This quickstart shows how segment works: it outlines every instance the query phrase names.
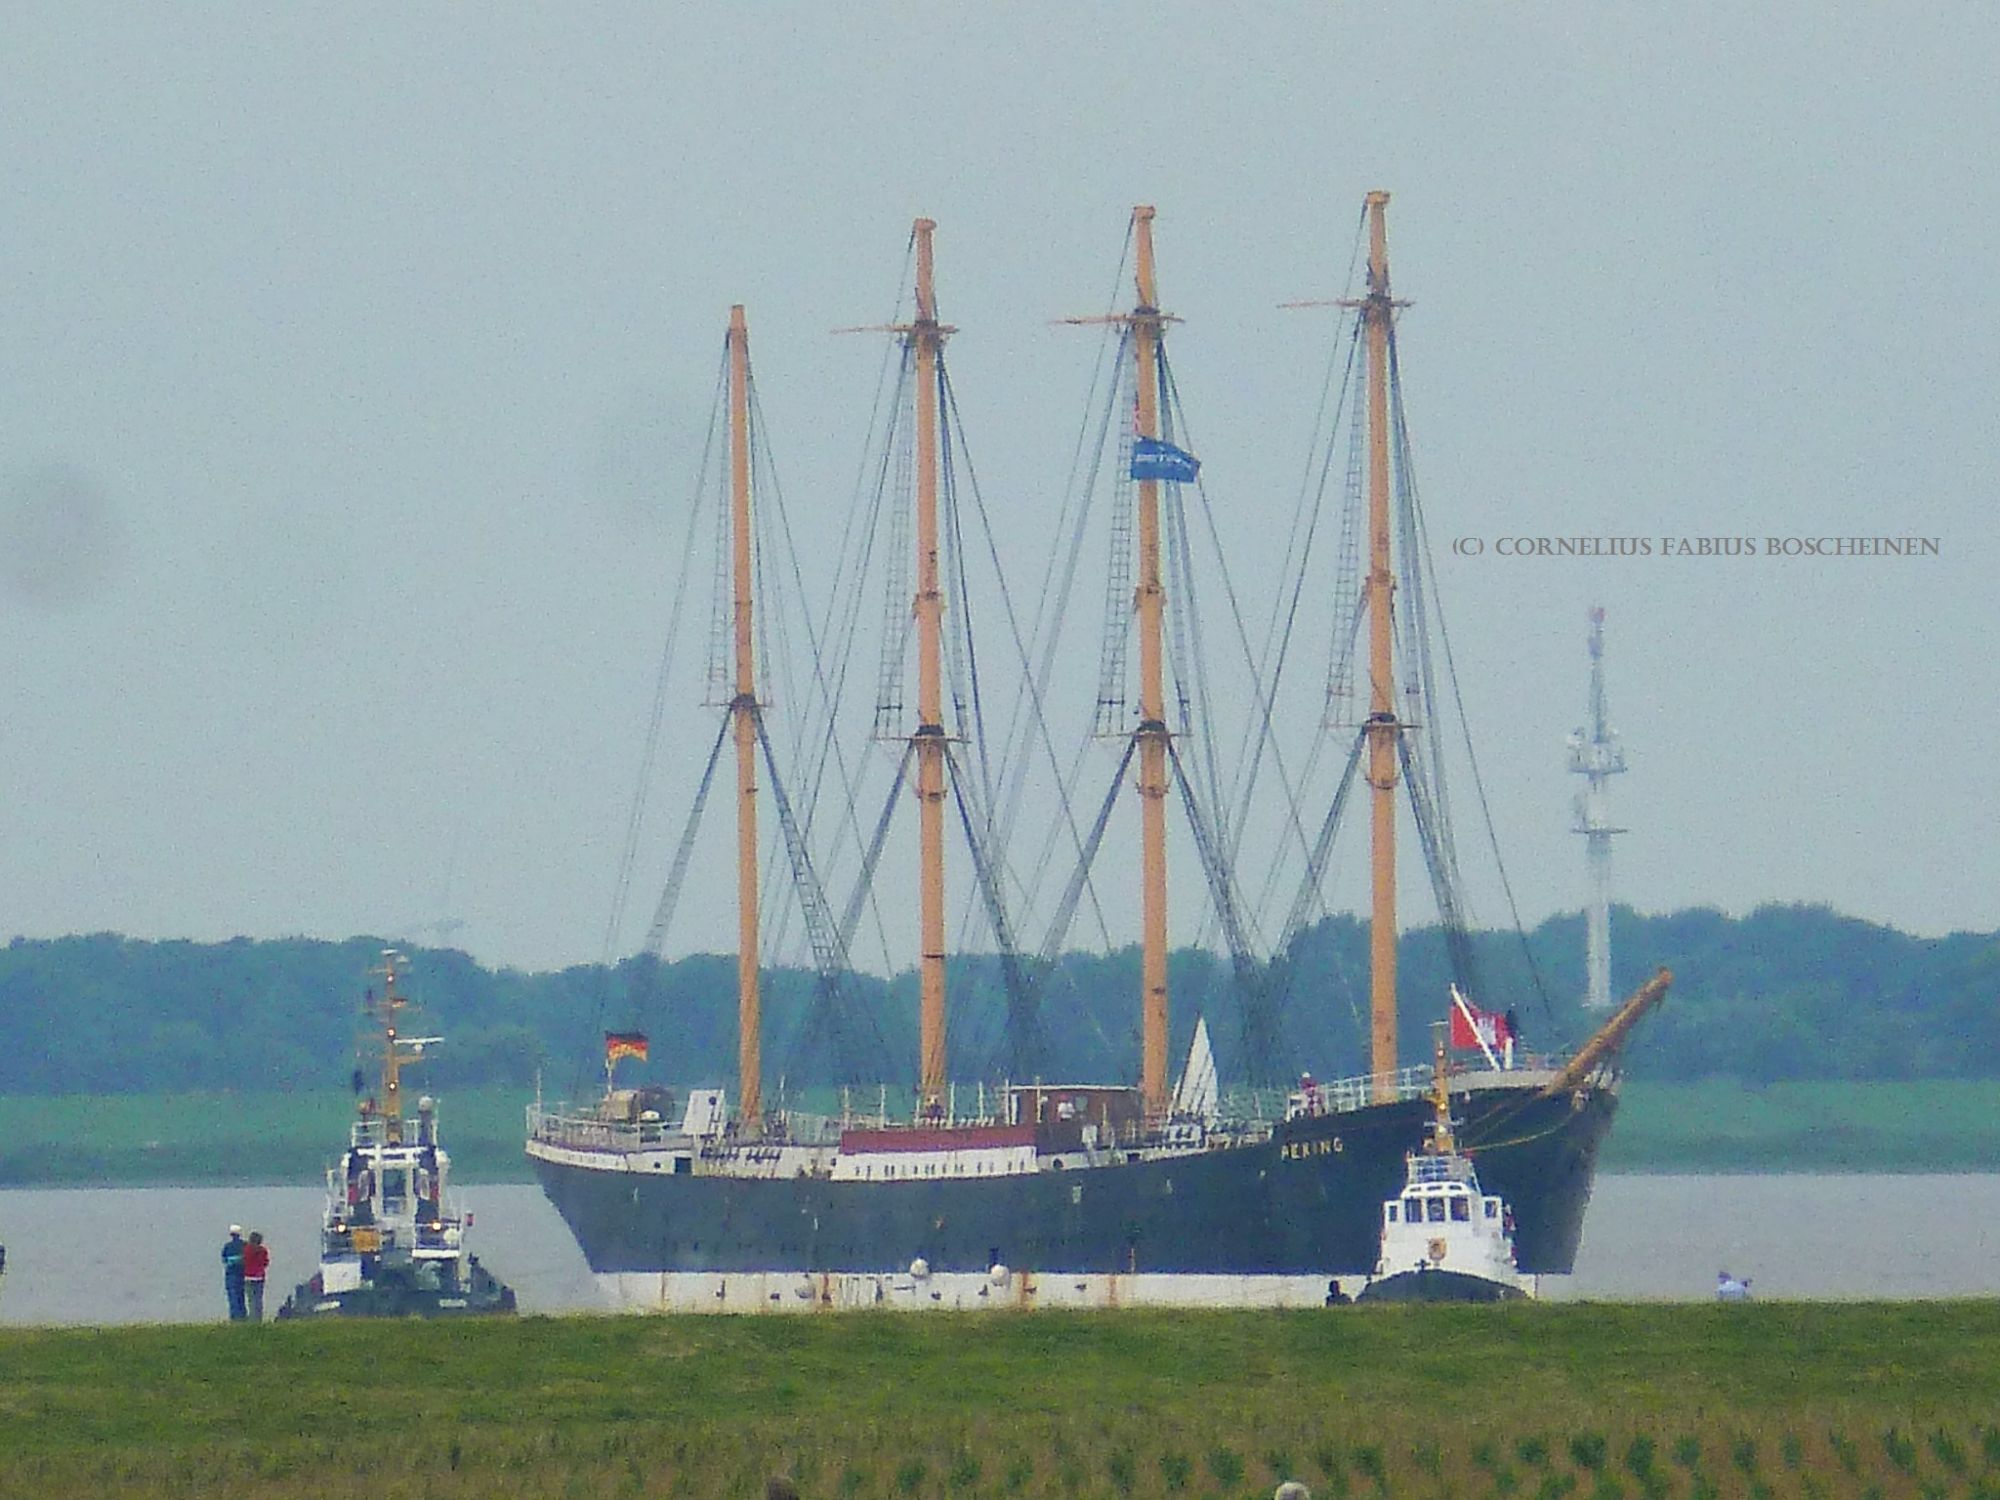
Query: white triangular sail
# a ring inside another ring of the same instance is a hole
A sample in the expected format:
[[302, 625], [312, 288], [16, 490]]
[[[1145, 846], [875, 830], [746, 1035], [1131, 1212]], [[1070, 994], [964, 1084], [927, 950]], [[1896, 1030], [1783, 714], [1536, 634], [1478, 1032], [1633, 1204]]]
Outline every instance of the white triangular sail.
[[1219, 1100], [1218, 1076], [1205, 1017], [1198, 1017], [1186, 1064], [1173, 1098], [1172, 1106], [1174, 1114], [1211, 1119], [1215, 1116]]

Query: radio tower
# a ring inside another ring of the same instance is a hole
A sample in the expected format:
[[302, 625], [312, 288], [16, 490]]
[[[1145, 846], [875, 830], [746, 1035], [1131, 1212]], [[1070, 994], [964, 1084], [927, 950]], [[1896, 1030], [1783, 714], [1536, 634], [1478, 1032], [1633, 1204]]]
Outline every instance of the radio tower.
[[1605, 611], [1601, 606], [1591, 608], [1589, 723], [1569, 736], [1569, 770], [1587, 778], [1584, 790], [1576, 796], [1574, 831], [1586, 837], [1590, 896], [1587, 912], [1587, 974], [1586, 1009], [1603, 1010], [1611, 1005], [1609, 931], [1609, 903], [1612, 836], [1627, 831], [1610, 823], [1606, 802], [1608, 777], [1626, 770], [1624, 751], [1608, 721], [1603, 669], [1603, 626]]

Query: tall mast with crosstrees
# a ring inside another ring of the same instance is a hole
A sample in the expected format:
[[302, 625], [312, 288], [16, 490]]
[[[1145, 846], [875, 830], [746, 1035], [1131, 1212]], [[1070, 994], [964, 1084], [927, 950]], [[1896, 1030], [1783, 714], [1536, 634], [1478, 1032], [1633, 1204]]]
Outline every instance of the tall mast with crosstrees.
[[940, 586], [938, 507], [939, 354], [944, 334], [936, 315], [933, 270], [934, 221], [920, 217], [914, 225], [916, 271], [915, 320], [904, 335], [913, 358], [913, 399], [915, 411], [916, 587], [914, 602], [918, 649], [918, 724], [912, 737], [920, 824], [920, 1111], [933, 1116], [942, 1106], [946, 1090], [945, 894], [943, 860], [943, 823], [946, 773], [940, 661], [943, 599]]
[[744, 307], [732, 306], [728, 338], [729, 364], [730, 457], [735, 689], [730, 705], [737, 764], [739, 1078], [740, 1123], [745, 1132], [756, 1133], [761, 1119], [761, 1017], [758, 962], [759, 946], [756, 779], [757, 711], [754, 680], [748, 334]]
[[[1168, 1032], [1166, 803], [1171, 735], [1165, 715], [1162, 625], [1165, 603], [1161, 564], [1160, 480], [1151, 469], [1137, 481], [1136, 531], [1137, 577], [1133, 600], [1140, 646], [1139, 721], [1133, 733], [1137, 764], [1136, 786], [1141, 802], [1142, 922], [1141, 945], [1141, 1091], [1147, 1116], [1157, 1118], [1168, 1112], [1167, 1037]], [[1138, 205], [1132, 212], [1137, 303], [1129, 313], [1063, 319], [1074, 325], [1117, 324], [1129, 329], [1134, 369], [1133, 438], [1136, 452], [1140, 442], [1156, 443], [1160, 437], [1159, 365], [1164, 326], [1177, 320], [1159, 310], [1156, 284], [1152, 205]]]
[[[1137, 523], [1138, 577], [1135, 600], [1140, 648], [1138, 750], [1138, 786], [1142, 817], [1142, 1092], [1148, 1114], [1163, 1115], [1167, 1106], [1167, 1040], [1168, 1018], [1165, 815], [1169, 737], [1164, 708], [1162, 622], [1165, 599], [1161, 580], [1159, 480], [1149, 478], [1138, 481]], [[1159, 438], [1157, 367], [1162, 324], [1155, 281], [1152, 206], [1143, 205], [1134, 209], [1137, 305], [1131, 315], [1136, 380], [1135, 437]]]
[[1371, 791], [1371, 887], [1370, 959], [1372, 1096], [1379, 1102], [1396, 1098], [1397, 1040], [1397, 896], [1395, 851], [1399, 724], [1394, 693], [1388, 372], [1388, 355], [1394, 307], [1390, 296], [1385, 219], [1389, 193], [1375, 190], [1367, 195], [1369, 234], [1368, 294], [1363, 304], [1368, 403], [1368, 513], [1369, 567], [1366, 586], [1370, 635], [1370, 712], [1367, 724], [1368, 757], [1367, 778]]

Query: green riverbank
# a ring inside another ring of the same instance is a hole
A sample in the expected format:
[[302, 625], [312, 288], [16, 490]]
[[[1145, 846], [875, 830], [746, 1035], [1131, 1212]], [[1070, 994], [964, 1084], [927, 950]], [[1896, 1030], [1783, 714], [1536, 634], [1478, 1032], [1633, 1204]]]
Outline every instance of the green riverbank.
[[1302, 1478], [1321, 1496], [1661, 1500], [1991, 1497], [2000, 1490], [2000, 1303], [1344, 1309], [1335, 1312], [892, 1315], [750, 1319], [683, 1318], [0, 1331], [0, 1492], [49, 1500], [146, 1495], [317, 1496], [759, 1496], [767, 1474], [791, 1474], [805, 1497], [1268, 1496], [1278, 1478]]
[[[316, 1183], [344, 1146], [353, 1116], [352, 1099], [333, 1091], [309, 1093], [0, 1097], [0, 1186]], [[527, 1098], [515, 1088], [467, 1090], [441, 1100], [440, 1125], [458, 1180], [468, 1183], [530, 1180], [522, 1154]]]
[[[1713, 1080], [1695, 1084], [1628, 1083], [1601, 1168], [1613, 1172], [1848, 1172], [1987, 1171], [2000, 1162], [2000, 1082], [1972, 1081], [1782, 1083], [1753, 1087]], [[335, 1092], [311, 1094], [0, 1097], [0, 1186], [284, 1182], [313, 1183], [345, 1138], [351, 1102]], [[443, 1128], [462, 1182], [527, 1181], [521, 1147], [526, 1097], [516, 1089], [490, 1088], [460, 1092], [443, 1099]]]

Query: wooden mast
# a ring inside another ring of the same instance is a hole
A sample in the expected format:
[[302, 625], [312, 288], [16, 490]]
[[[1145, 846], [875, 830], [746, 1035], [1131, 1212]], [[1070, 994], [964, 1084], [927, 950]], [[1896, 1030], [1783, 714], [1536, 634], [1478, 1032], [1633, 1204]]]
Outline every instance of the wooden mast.
[[748, 336], [743, 305], [732, 306], [729, 333], [730, 463], [732, 513], [735, 692], [730, 704], [737, 760], [739, 1079], [738, 1086], [740, 1127], [745, 1134], [758, 1134], [761, 1123], [761, 1020], [758, 959], [759, 935], [756, 786], [757, 712], [754, 677]]
[[943, 1108], [946, 1089], [945, 912], [943, 825], [945, 786], [945, 733], [942, 720], [940, 657], [942, 598], [940, 587], [937, 500], [938, 464], [938, 360], [943, 337], [936, 314], [933, 280], [933, 220], [919, 218], [914, 225], [916, 264], [915, 319], [904, 337], [914, 358], [913, 398], [915, 411], [916, 585], [914, 608], [918, 638], [918, 724], [912, 737], [920, 822], [920, 1116], [933, 1117]]
[[[1138, 481], [1137, 531], [1139, 576], [1135, 600], [1139, 629], [1140, 663], [1137, 787], [1142, 810], [1142, 1094], [1148, 1115], [1162, 1116], [1167, 1110], [1167, 1038], [1168, 1020], [1165, 815], [1169, 737], [1164, 708], [1161, 629], [1164, 598], [1160, 569], [1159, 480]], [[1157, 362], [1162, 326], [1154, 277], [1153, 206], [1143, 205], [1134, 208], [1137, 304], [1131, 316], [1136, 370], [1136, 437], [1159, 438]]]
[[1394, 687], [1388, 411], [1388, 351], [1393, 313], [1386, 250], [1385, 210], [1390, 194], [1375, 190], [1367, 195], [1370, 245], [1368, 295], [1364, 304], [1367, 376], [1370, 568], [1367, 581], [1370, 627], [1370, 713], [1367, 730], [1372, 821], [1371, 857], [1372, 895], [1370, 932], [1372, 1097], [1379, 1103], [1396, 1098], [1397, 1042], [1397, 934], [1395, 847], [1399, 733]]

